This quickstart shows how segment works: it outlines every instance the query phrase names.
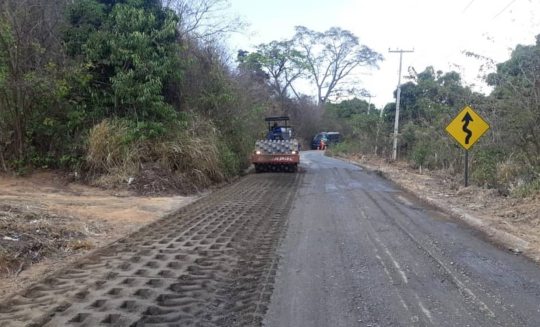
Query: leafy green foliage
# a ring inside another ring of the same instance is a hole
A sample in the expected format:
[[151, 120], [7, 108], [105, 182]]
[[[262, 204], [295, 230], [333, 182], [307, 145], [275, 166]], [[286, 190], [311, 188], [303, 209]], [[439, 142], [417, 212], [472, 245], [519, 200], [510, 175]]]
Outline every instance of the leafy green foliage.
[[[291, 40], [260, 44], [253, 53], [239, 52], [239, 68], [232, 70], [220, 47], [201, 35], [190, 35], [189, 25], [200, 32], [197, 20], [189, 19], [189, 2], [174, 2], [188, 5], [171, 10], [158, 0], [80, 0], [73, 2], [37, 0], [4, 0], [6, 5], [0, 7], [0, 169], [24, 172], [33, 167], [78, 169], [117, 177], [117, 183], [124, 182], [127, 174], [143, 174], [147, 167], [156, 167], [179, 178], [188, 178], [201, 187], [240, 173], [246, 165], [255, 140], [264, 129], [261, 118], [266, 114], [290, 114], [301, 137], [308, 139], [321, 130], [341, 132], [346, 141], [330, 151], [355, 151], [385, 155], [389, 152], [396, 104], [385, 105], [383, 116], [365, 101], [356, 98], [332, 104], [330, 100], [350, 95], [354, 88], [349, 79], [351, 72], [359, 66], [376, 67], [382, 56], [359, 42], [357, 37], [349, 31], [334, 27], [322, 33], [299, 26]], [[445, 133], [444, 128], [464, 105], [470, 104], [492, 125], [489, 132], [471, 151], [473, 178], [477, 184], [513, 190], [516, 194], [529, 194], [539, 188], [540, 171], [540, 37], [536, 45], [517, 46], [508, 62], [501, 63], [487, 81], [495, 88], [489, 97], [476, 94], [463, 84], [457, 71], [444, 73], [429, 66], [402, 86], [401, 107], [400, 156], [411, 161], [415, 166], [461, 172], [463, 165], [463, 152]], [[317, 89], [317, 103], [297, 92], [293, 83], [304, 76], [310, 78]]]
[[303, 77], [307, 68], [305, 64], [305, 58], [299, 50], [295, 49], [293, 41], [273, 41], [267, 44], [261, 44], [257, 46], [256, 52], [250, 53], [240, 52], [238, 58], [240, 65], [256, 74], [260, 74], [267, 80], [270, 87], [281, 102], [282, 111], [285, 111], [285, 103], [288, 98], [288, 93], [294, 94], [297, 98], [300, 96], [294, 87], [294, 82], [301, 77]]
[[66, 112], [63, 101], [66, 91], [66, 86], [63, 76], [68, 70], [62, 63], [62, 57], [48, 49], [57, 49], [61, 46], [50, 21], [59, 18], [59, 2], [48, 2], [37, 0], [24, 0], [20, 1], [6, 0], [6, 5], [0, 8], [0, 148], [2, 169], [6, 169], [10, 166], [16, 170], [28, 164], [39, 166], [50, 166], [63, 150], [68, 148], [65, 143], [66, 135], [63, 122]]
[[484, 185], [488, 187], [498, 187], [499, 185], [497, 173], [497, 165], [502, 161], [505, 156], [504, 152], [499, 149], [495, 148], [484, 148], [475, 152], [474, 157], [472, 164], [472, 177], [474, 181], [480, 185]]
[[493, 92], [495, 111], [500, 118], [501, 130], [500, 128], [501, 137], [505, 139], [509, 148], [516, 147], [526, 154], [525, 158], [530, 166], [536, 166], [540, 164], [540, 69], [540, 35], [535, 45], [527, 46], [518, 45], [508, 61], [497, 65], [497, 72], [488, 76], [488, 82], [496, 88]]
[[425, 141], [425, 140], [420, 141], [422, 142], [417, 142], [414, 146], [411, 154], [411, 158], [415, 164], [415, 165], [421, 169], [426, 165], [429, 154], [433, 151], [430, 147], [430, 143]]
[[175, 114], [172, 106], [165, 101], [163, 91], [166, 85], [179, 79], [182, 66], [177, 54], [181, 51], [176, 41], [177, 34], [176, 27], [178, 19], [171, 11], [164, 10], [156, 1], [130, 1], [123, 3], [108, 4], [93, 0], [85, 0], [72, 4], [68, 11], [68, 19], [72, 27], [65, 33], [68, 52], [73, 58], [84, 57], [80, 64], [89, 79], [84, 81], [72, 96], [85, 99], [82, 105], [94, 120], [112, 116], [123, 117], [137, 121], [141, 120], [158, 122], [173, 120]]
[[524, 181], [520, 187], [521, 189], [535, 189], [534, 186], [530, 187], [526, 185], [538, 185], [540, 178], [540, 34], [535, 45], [518, 45], [512, 53], [511, 57], [508, 61], [498, 64], [496, 73], [489, 75], [486, 81], [494, 87], [490, 100], [491, 109], [490, 113], [496, 123], [492, 125], [494, 136], [493, 141], [498, 148], [502, 150], [514, 159], [514, 164], [524, 168], [514, 177], [515, 181], [507, 181], [512, 185], [520, 181]]
[[[94, 176], [100, 185], [109, 186], [125, 184], [127, 180], [143, 180], [147, 175], [151, 184], [154, 179], [176, 181], [177, 185], [191, 185], [196, 189], [238, 174], [247, 164], [262, 113], [270, 96], [266, 89], [253, 82], [250, 76], [236, 75], [231, 72], [221, 52], [210, 43], [203, 45], [192, 39], [178, 15], [157, 0], [80, 0], [72, 2], [37, 0], [7, 0], [9, 4], [0, 8], [0, 169], [25, 172], [34, 167], [76, 169]], [[192, 12], [174, 9], [188, 21]]]
[[[326, 111], [323, 119], [324, 123], [323, 130], [332, 131], [338, 131], [352, 144], [345, 146], [345, 149], [355, 149], [364, 153], [372, 153], [379, 149], [383, 139], [381, 131], [385, 122], [380, 119], [379, 111], [372, 108], [368, 114], [368, 102], [356, 98], [343, 101], [339, 103], [328, 103], [325, 105]], [[353, 146], [354, 142], [358, 143]]]
[[344, 141], [333, 146], [328, 148], [326, 151], [327, 154], [331, 156], [338, 156], [350, 154], [355, 153], [362, 153], [363, 151], [359, 142]]

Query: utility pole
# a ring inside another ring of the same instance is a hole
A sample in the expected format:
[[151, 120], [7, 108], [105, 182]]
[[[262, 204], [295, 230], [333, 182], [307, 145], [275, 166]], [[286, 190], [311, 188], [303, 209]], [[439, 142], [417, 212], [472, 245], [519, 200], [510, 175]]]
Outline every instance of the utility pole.
[[372, 97], [376, 97], [376, 96], [372, 94], [368, 91], [363, 89], [360, 95], [364, 97], [368, 97], [369, 101], [368, 103], [367, 114], [369, 114], [371, 105]]
[[376, 97], [373, 94], [369, 93], [368, 94], [369, 101], [368, 105], [367, 114], [369, 114], [372, 100], [372, 97]]
[[390, 53], [399, 53], [400, 55], [399, 71], [398, 80], [397, 90], [396, 109], [394, 129], [393, 146], [393, 160], [397, 160], [397, 144], [398, 140], [399, 122], [400, 99], [401, 91], [401, 81], [402, 63], [403, 53], [411, 53], [415, 50], [406, 50], [400, 49], [392, 50], [388, 49]]

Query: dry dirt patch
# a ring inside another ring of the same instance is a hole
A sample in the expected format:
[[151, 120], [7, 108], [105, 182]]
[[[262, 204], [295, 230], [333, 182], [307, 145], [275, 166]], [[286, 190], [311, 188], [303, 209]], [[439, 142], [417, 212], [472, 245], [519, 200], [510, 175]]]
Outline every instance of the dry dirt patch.
[[422, 199], [441, 208], [450, 213], [463, 219], [474, 227], [482, 230], [492, 239], [509, 247], [517, 253], [524, 253], [535, 261], [540, 262], [540, 194], [526, 198], [518, 198], [502, 195], [496, 190], [483, 188], [475, 186], [463, 187], [463, 175], [456, 176], [448, 172], [441, 171], [433, 172], [424, 170], [422, 174], [416, 169], [411, 168], [407, 163], [401, 162], [390, 163], [383, 159], [377, 157], [363, 156], [352, 156], [347, 159], [360, 164], [366, 168], [381, 174]]
[[49, 172], [44, 172], [21, 178], [0, 175], [0, 296], [16, 291], [47, 273], [68, 263], [92, 249], [102, 246], [130, 233], [142, 226], [175, 211], [193, 201], [196, 197], [171, 196], [167, 197], [141, 197], [125, 191], [119, 192], [102, 190], [75, 183], [68, 183], [61, 175]]

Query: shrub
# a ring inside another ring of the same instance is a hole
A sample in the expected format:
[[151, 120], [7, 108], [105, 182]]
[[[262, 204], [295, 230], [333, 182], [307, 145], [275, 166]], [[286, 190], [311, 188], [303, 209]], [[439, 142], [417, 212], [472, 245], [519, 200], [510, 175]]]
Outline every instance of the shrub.
[[515, 158], [510, 157], [505, 160], [496, 164], [496, 177], [500, 186], [510, 191], [514, 190], [517, 187], [524, 183], [522, 177], [525, 172], [524, 166], [516, 161]]
[[502, 160], [504, 154], [500, 149], [487, 148], [478, 150], [474, 157], [472, 164], [472, 172], [471, 176], [476, 183], [480, 185], [494, 188], [499, 186], [500, 184], [497, 178], [497, 166]]
[[219, 149], [219, 155], [220, 161], [224, 176], [231, 177], [235, 175], [239, 172], [241, 168], [241, 164], [240, 159], [226, 143], [227, 142], [221, 142]]
[[163, 168], [174, 174], [183, 174], [188, 176], [191, 182], [198, 186], [207, 187], [213, 182], [220, 182], [224, 180], [224, 174], [221, 168], [220, 161], [220, 152], [218, 146], [219, 140], [217, 131], [210, 122], [205, 122], [195, 117], [188, 129], [176, 131], [166, 137], [167, 139], [155, 144], [153, 149], [147, 148], [146, 156], [151, 158], [154, 154]]
[[516, 189], [512, 192], [514, 196], [522, 197], [526, 197], [535, 195], [540, 193], [540, 178], [531, 181], [527, 183], [525, 183], [515, 188]]
[[403, 155], [409, 155], [409, 153], [414, 146], [417, 141], [417, 130], [420, 128], [411, 122], [407, 122], [402, 128], [399, 145], [400, 147], [400, 153]]
[[363, 153], [362, 152], [362, 147], [359, 141], [351, 141], [347, 140], [340, 143], [333, 145], [328, 148], [326, 153], [330, 156], [334, 156]]
[[138, 172], [140, 154], [139, 153], [139, 144], [133, 141], [132, 136], [131, 123], [125, 120], [111, 119], [106, 119], [93, 127], [89, 132], [86, 159], [87, 167], [92, 174], [102, 176], [96, 180], [96, 185], [109, 187], [120, 183], [127, 180]]
[[105, 119], [90, 130], [88, 138], [88, 144], [86, 160], [89, 166], [90, 170], [99, 173], [105, 173], [117, 168], [124, 168], [129, 172], [133, 173], [138, 165], [138, 159], [139, 155], [136, 143], [131, 141], [131, 131], [130, 123], [125, 120]]
[[[173, 122], [168, 126], [166, 134], [156, 138], [148, 138], [148, 133], [139, 134], [138, 124], [125, 120], [105, 120], [93, 127], [89, 134], [88, 145], [88, 151], [86, 157], [87, 166], [91, 173], [99, 176], [96, 182], [98, 186], [113, 187], [125, 183], [131, 178], [140, 179], [162, 178], [166, 186], [153, 186], [160, 191], [183, 184], [187, 185], [184, 189], [196, 189], [221, 182], [227, 177], [235, 174], [238, 170], [238, 165], [235, 154], [230, 151], [220, 139], [220, 135], [211, 122], [192, 116], [187, 121], [179, 122]], [[151, 174], [152, 176], [141, 176], [141, 174]], [[160, 181], [148, 181], [154, 184]]]
[[411, 155], [410, 156], [417, 168], [419, 168], [421, 173], [423, 168], [426, 164], [428, 160], [428, 157], [432, 151], [431, 149], [431, 145], [429, 141], [422, 140], [414, 144]]

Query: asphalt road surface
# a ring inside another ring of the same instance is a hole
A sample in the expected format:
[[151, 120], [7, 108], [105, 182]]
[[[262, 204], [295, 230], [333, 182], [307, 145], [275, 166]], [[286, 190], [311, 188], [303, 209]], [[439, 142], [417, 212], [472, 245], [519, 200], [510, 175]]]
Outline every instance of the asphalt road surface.
[[281, 258], [269, 309], [265, 317], [265, 326], [336, 326], [540, 326], [540, 269], [536, 264], [484, 241], [480, 235], [435, 210], [427, 208], [377, 175], [315, 152], [305, 152], [302, 158], [306, 171], [289, 217], [287, 234], [279, 249]]
[[307, 151], [302, 154], [302, 168], [299, 174], [283, 173], [251, 174], [228, 186], [94, 253], [32, 285], [22, 292], [0, 300], [0, 326], [257, 326], [308, 327], [369, 326], [540, 326], [540, 269], [535, 263], [484, 241], [479, 234], [433, 209], [427, 208], [377, 175], [341, 161], [325, 157], [321, 152]]

